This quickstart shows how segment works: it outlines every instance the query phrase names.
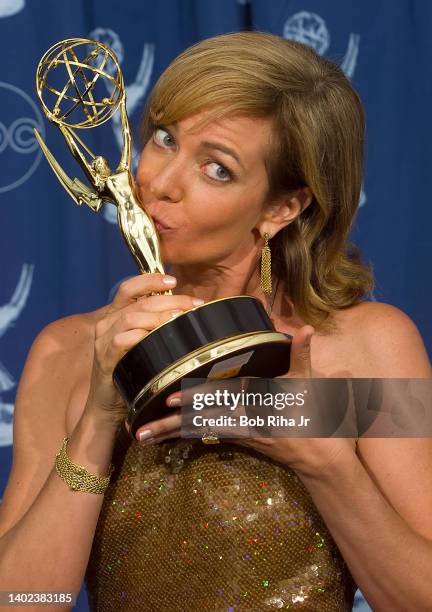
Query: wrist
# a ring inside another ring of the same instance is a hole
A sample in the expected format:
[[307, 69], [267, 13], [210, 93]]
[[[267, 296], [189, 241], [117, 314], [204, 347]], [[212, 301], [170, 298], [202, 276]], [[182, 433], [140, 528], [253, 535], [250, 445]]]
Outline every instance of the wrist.
[[83, 466], [73, 462], [68, 455], [67, 450], [69, 438], [65, 436], [62, 447], [56, 455], [55, 464], [55, 468], [57, 473], [64, 482], [68, 485], [70, 490], [96, 494], [104, 494], [109, 484], [114, 465], [110, 465], [109, 472], [107, 475], [101, 476], [90, 472]]
[[106, 408], [93, 401], [89, 397], [83, 412], [82, 417], [88, 425], [98, 428], [104, 432], [116, 432], [124, 422], [127, 414], [124, 408], [116, 412], [114, 409]]
[[110, 424], [99, 418], [97, 414], [84, 411], [81, 417], [71, 435], [67, 450], [67, 454], [70, 460], [74, 463], [84, 467], [87, 471], [100, 477], [107, 475], [109, 470], [116, 439], [117, 430], [112, 423]]
[[358, 469], [359, 461], [354, 449], [350, 447], [340, 449], [331, 457], [326, 461], [316, 465], [305, 464], [295, 468], [293, 468], [297, 475], [305, 484], [309, 482], [335, 483], [339, 482], [345, 478], [352, 478], [354, 472]]

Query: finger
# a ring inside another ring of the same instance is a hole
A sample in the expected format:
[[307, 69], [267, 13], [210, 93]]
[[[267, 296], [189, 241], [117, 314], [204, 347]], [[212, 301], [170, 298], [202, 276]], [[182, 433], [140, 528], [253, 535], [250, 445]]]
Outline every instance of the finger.
[[[141, 328], [134, 328], [127, 331], [120, 331], [114, 332], [106, 348], [106, 353], [109, 363], [115, 365], [124, 355], [127, 352], [147, 336], [149, 332], [149, 329]], [[173, 313], [168, 313], [166, 317], [158, 317], [161, 323], [172, 319], [178, 316], [182, 311]], [[104, 340], [101, 338], [96, 340], [95, 345], [97, 348]], [[154, 327], [157, 327], [154, 324], [150, 330]]]
[[[129, 313], [160, 313], [170, 311], [177, 311], [181, 313], [196, 307], [204, 303], [202, 299], [184, 295], [172, 296], [163, 295], [159, 296], [145, 297], [137, 301], [134, 301], [121, 309], [113, 310], [108, 311], [103, 318], [99, 320], [96, 328], [97, 336], [99, 336], [106, 332], [120, 316], [124, 316]], [[154, 324], [151, 329], [158, 325]]]
[[140, 446], [144, 447], [162, 443], [163, 442], [168, 440], [177, 438], [181, 438], [181, 430], [174, 430], [174, 431], [166, 435], [156, 438], [149, 438], [139, 443], [141, 445]]
[[135, 329], [140, 329], [149, 331], [184, 312], [180, 309], [174, 310], [169, 310], [162, 312], [151, 313], [133, 310], [122, 309], [121, 313], [112, 313], [97, 322], [95, 329], [96, 339], [108, 333], [112, 336]]
[[137, 302], [138, 306], [143, 309], [150, 312], [156, 312], [171, 309], [177, 309], [188, 310], [201, 305], [204, 304], [204, 300], [193, 296], [185, 295], [173, 295], [169, 296], [165, 295], [156, 295], [142, 298]]
[[288, 375], [295, 375], [298, 377], [310, 377], [312, 372], [311, 357], [311, 341], [312, 337], [315, 332], [314, 328], [309, 325], [304, 326], [294, 335], [291, 346], [290, 369]]
[[169, 407], [174, 407], [181, 406], [182, 404], [182, 393], [183, 392], [179, 391], [178, 392], [171, 394], [166, 400], [166, 405]]
[[175, 287], [177, 282], [174, 276], [152, 273], [145, 273], [127, 279], [121, 283], [112, 302], [112, 306], [116, 309], [121, 308], [142, 296], [155, 292], [164, 292]]
[[178, 410], [163, 418], [146, 424], [138, 429], [135, 436], [138, 441], [143, 442], [151, 438], [157, 438], [169, 435], [181, 428], [181, 411]]
[[[105, 348], [106, 361], [110, 370], [113, 369], [123, 356], [127, 352], [134, 346], [140, 342], [148, 333], [147, 331], [140, 329], [135, 329], [125, 332], [116, 334], [112, 339], [112, 340]], [[100, 341], [96, 340], [96, 348]]]
[[[103, 330], [101, 320], [96, 324], [95, 351], [101, 370], [105, 375], [111, 374], [114, 368], [127, 352], [144, 339], [152, 329], [162, 323], [178, 316], [183, 311], [176, 311], [172, 312], [155, 314], [147, 314], [145, 318], [141, 320], [135, 320], [130, 314], [121, 321], [116, 321], [109, 330]], [[134, 313], [143, 315], [144, 313]]]

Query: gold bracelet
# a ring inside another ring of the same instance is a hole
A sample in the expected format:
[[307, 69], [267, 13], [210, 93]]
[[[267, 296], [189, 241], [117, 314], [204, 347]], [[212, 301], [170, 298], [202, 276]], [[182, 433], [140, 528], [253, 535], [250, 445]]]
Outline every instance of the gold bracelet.
[[111, 475], [114, 469], [113, 463], [110, 466], [110, 470], [108, 476], [102, 477], [92, 474], [83, 467], [72, 462], [67, 455], [66, 450], [69, 438], [65, 436], [61, 450], [56, 454], [55, 465], [57, 473], [68, 486], [74, 491], [91, 492], [89, 493], [103, 494], [109, 485]]

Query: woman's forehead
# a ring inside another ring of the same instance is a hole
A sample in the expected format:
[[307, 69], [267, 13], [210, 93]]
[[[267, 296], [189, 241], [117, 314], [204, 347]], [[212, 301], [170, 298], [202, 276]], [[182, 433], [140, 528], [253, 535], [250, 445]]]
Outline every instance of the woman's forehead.
[[198, 142], [216, 140], [226, 142], [237, 147], [243, 153], [267, 152], [271, 141], [272, 121], [270, 117], [257, 117], [243, 114], [229, 115], [214, 119], [208, 119], [209, 111], [204, 111], [177, 122], [170, 127], [181, 136]]

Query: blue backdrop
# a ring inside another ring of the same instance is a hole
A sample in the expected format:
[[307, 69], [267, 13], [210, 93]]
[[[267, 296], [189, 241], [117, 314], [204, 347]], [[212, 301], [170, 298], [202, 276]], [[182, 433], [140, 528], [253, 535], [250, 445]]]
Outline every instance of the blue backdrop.
[[[36, 65], [43, 52], [58, 40], [70, 37], [94, 37], [110, 44], [119, 55], [127, 88], [129, 116], [136, 130], [146, 96], [160, 73], [181, 50], [200, 39], [230, 31], [246, 29], [264, 30], [314, 46], [317, 52], [339, 62], [360, 93], [367, 112], [367, 154], [364, 187], [353, 237], [375, 268], [376, 280], [375, 300], [391, 303], [405, 311], [417, 323], [430, 353], [432, 346], [430, 259], [432, 212], [428, 197], [432, 190], [430, 122], [432, 41], [430, 34], [432, 3], [428, 0], [351, 0], [171, 0], [118, 2], [114, 0], [43, 0], [0, 0], [0, 203], [1, 207], [0, 278], [0, 494], [4, 489], [11, 463], [12, 421], [16, 388], [29, 346], [40, 329], [53, 320], [69, 314], [96, 309], [108, 301], [120, 280], [137, 272], [116, 227], [113, 210], [107, 208], [103, 215], [94, 215], [87, 207], [77, 208], [57, 182], [37, 146], [32, 129], [37, 126], [63, 167], [73, 176], [78, 170], [55, 130], [44, 121], [35, 94], [34, 81]], [[97, 152], [117, 154], [118, 125], [112, 120], [110, 129], [96, 139], [90, 132], [88, 143]]]

